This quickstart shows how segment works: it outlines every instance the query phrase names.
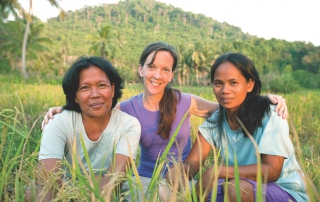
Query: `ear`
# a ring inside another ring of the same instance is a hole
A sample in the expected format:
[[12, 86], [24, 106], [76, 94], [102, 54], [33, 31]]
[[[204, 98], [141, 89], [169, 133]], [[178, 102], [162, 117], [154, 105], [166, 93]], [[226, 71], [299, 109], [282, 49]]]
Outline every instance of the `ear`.
[[78, 101], [77, 97], [75, 97], [74, 101], [79, 104]]
[[174, 75], [175, 72], [173, 70], [172, 75], [170, 81], [171, 82], [172, 82]]
[[139, 76], [141, 77], [145, 76], [143, 74], [143, 70], [141, 69], [144, 67], [140, 64], [139, 63], [138, 72]]
[[247, 81], [247, 92], [251, 92], [253, 90], [255, 83], [256, 82], [252, 79], [249, 79], [248, 83]]
[[112, 87], [112, 99], [114, 97], [115, 91], [115, 84], [113, 83], [111, 87]]

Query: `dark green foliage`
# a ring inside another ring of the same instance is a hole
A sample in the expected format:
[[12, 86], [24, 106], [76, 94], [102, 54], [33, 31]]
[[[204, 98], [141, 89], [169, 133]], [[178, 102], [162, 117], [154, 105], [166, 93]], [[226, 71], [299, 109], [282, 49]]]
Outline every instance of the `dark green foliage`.
[[282, 93], [287, 94], [285, 93], [290, 93], [298, 91], [300, 87], [297, 81], [293, 78], [291, 74], [286, 74], [278, 75], [274, 74], [274, 76], [272, 80], [268, 83], [268, 90], [272, 92], [278, 93]]
[[297, 70], [292, 73], [293, 77], [301, 86], [305, 88], [312, 89], [320, 88], [320, 73], [316, 74], [310, 73], [308, 71], [304, 70]]
[[[75, 59], [83, 55], [98, 54], [94, 52], [87, 53], [96, 41], [87, 36], [98, 35], [98, 28], [104, 25], [110, 25], [110, 32], [118, 33], [110, 43], [105, 45], [110, 49], [105, 48], [104, 54], [111, 56], [110, 60], [119, 70], [128, 82], [135, 82], [135, 76], [140, 54], [144, 47], [151, 42], [163, 40], [175, 46], [179, 51], [180, 60], [175, 77], [178, 84], [183, 85], [208, 85], [208, 73], [213, 62], [218, 56], [226, 52], [240, 52], [250, 57], [254, 62], [261, 76], [278, 71], [283, 73], [287, 66], [291, 65], [293, 77], [302, 87], [319, 88], [319, 83], [317, 77], [311, 75], [318, 75], [320, 66], [320, 47], [316, 47], [310, 43], [300, 42], [290, 42], [275, 39], [267, 40], [243, 33], [241, 29], [225, 22], [221, 23], [213, 19], [200, 14], [194, 14], [154, 0], [127, 0], [112, 4], [104, 4], [93, 7], [87, 6], [74, 12], [68, 11], [63, 19], [58, 17], [50, 18], [43, 29], [39, 24], [36, 28], [41, 29], [41, 34], [34, 34], [30, 38], [35, 40], [29, 42], [27, 58], [28, 71], [31, 75], [51, 78], [62, 77], [65, 71]], [[5, 22], [0, 17], [0, 61], [6, 63], [4, 71], [9, 73], [9, 65], [13, 69], [19, 69], [21, 50], [22, 35], [24, 30], [23, 23]], [[300, 80], [297, 70], [302, 70], [310, 74], [308, 83]], [[42, 37], [52, 40], [53, 44], [43, 43]], [[13, 30], [13, 24], [21, 27]]]

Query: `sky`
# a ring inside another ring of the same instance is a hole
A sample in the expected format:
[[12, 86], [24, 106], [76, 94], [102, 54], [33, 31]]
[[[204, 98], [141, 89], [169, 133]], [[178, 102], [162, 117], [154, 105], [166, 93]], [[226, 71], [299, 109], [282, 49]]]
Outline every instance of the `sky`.
[[[201, 13], [218, 21], [227, 23], [241, 28], [243, 32], [267, 39], [275, 38], [293, 42], [294, 41], [300, 41], [311, 42], [316, 46], [320, 46], [320, 0], [156, 0], [158, 1], [178, 7], [185, 11], [190, 11], [197, 14]], [[33, 13], [43, 21], [51, 17], [56, 17], [59, 13], [58, 9], [53, 8], [47, 0], [33, 0]], [[85, 6], [95, 6], [106, 3], [117, 3], [119, 0], [63, 0], [60, 4], [65, 11], [79, 9]], [[21, 0], [22, 4], [26, 9], [30, 0]]]

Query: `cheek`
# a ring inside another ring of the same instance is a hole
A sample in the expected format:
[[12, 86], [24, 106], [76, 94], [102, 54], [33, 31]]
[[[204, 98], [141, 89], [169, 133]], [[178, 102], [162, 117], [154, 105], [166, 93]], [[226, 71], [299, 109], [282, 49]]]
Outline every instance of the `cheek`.
[[216, 97], [217, 97], [219, 90], [217, 88], [213, 87], [213, 92]]

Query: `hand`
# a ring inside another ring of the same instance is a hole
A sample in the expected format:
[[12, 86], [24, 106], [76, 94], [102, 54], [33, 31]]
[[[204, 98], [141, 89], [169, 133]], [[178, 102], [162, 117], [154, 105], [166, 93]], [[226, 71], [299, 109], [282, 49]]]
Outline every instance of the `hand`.
[[280, 117], [281, 115], [283, 119], [285, 119], [289, 116], [288, 115], [287, 107], [285, 99], [281, 96], [279, 95], [267, 94], [266, 96], [268, 97], [271, 102], [271, 103], [276, 104], [277, 104], [275, 111], [277, 112]]
[[62, 112], [63, 110], [63, 108], [61, 107], [51, 107], [53, 108], [49, 108], [48, 112], [45, 114], [44, 119], [42, 122], [41, 127], [42, 131], [47, 123], [48, 125], [49, 119], [53, 119], [54, 115]]
[[[203, 174], [201, 178], [201, 186], [200, 183], [200, 179], [196, 185], [196, 192], [199, 199], [200, 194], [205, 194], [205, 201], [207, 201], [208, 193], [212, 190], [214, 183], [215, 176], [214, 171], [214, 166], [208, 168]], [[200, 185], [202, 190], [200, 193]], [[217, 177], [219, 177], [218, 175]]]
[[185, 187], [181, 186], [183, 187], [180, 187], [182, 182], [182, 184], [186, 184], [185, 183], [185, 179], [187, 179], [186, 181], [189, 181], [187, 176], [186, 174], [187, 170], [184, 164], [177, 163], [177, 164], [172, 165], [168, 170], [168, 171], [166, 174], [165, 178], [169, 186], [170, 185], [172, 188], [174, 185], [178, 185], [178, 190], [180, 190], [180, 189]]
[[176, 173], [175, 172], [175, 167], [173, 166], [169, 168], [166, 174], [165, 178], [168, 184], [172, 186], [173, 185], [173, 181]]

